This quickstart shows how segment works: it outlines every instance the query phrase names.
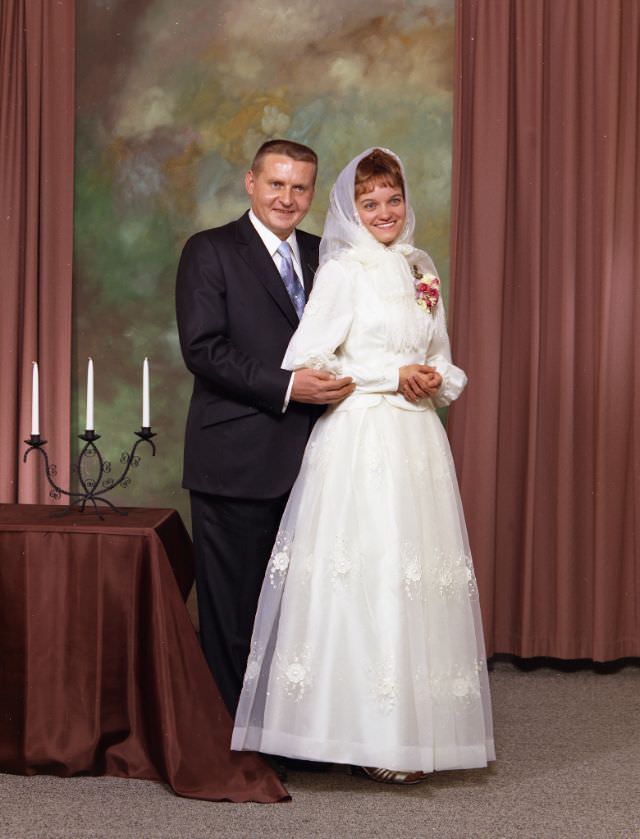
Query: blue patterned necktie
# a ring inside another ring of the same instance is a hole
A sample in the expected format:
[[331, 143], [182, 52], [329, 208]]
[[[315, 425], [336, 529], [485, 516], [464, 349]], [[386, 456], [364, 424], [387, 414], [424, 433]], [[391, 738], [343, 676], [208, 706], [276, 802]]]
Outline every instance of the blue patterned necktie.
[[305, 304], [305, 295], [304, 290], [294, 271], [292, 259], [292, 253], [291, 248], [288, 242], [282, 242], [278, 247], [277, 251], [281, 258], [281, 262], [279, 270], [287, 291], [299, 318], [301, 317]]

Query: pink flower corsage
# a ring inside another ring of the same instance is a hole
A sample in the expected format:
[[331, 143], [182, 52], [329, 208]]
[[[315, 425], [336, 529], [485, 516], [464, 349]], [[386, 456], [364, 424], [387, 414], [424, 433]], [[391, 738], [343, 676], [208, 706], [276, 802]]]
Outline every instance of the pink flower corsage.
[[440, 283], [438, 277], [434, 276], [426, 278], [420, 271], [417, 265], [411, 266], [414, 279], [416, 301], [419, 307], [428, 313], [432, 313], [436, 306], [440, 295], [439, 289]]

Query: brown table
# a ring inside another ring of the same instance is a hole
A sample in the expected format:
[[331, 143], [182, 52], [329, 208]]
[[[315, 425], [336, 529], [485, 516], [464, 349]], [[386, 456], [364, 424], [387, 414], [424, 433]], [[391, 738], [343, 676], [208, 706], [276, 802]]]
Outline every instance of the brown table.
[[209, 671], [184, 603], [193, 581], [191, 541], [176, 510], [129, 508], [125, 517], [107, 511], [102, 521], [90, 511], [54, 517], [54, 507], [41, 505], [0, 505], [0, 771], [19, 774], [102, 775], [165, 781], [179, 795], [210, 800], [271, 802], [286, 799], [288, 794], [269, 767], [255, 754], [229, 752], [232, 723]]

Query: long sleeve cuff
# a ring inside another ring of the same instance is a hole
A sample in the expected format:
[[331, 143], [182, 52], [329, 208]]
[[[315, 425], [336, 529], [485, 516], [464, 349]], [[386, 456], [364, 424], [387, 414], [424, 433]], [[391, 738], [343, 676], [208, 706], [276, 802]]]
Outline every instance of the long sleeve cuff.
[[288, 407], [290, 401], [294, 380], [295, 372], [292, 372], [291, 375], [285, 396], [284, 403], [282, 409], [282, 413], [285, 413]]
[[437, 407], [443, 407], [448, 405], [459, 397], [467, 383], [467, 377], [463, 370], [457, 367], [442, 356], [436, 356], [428, 359], [427, 363], [435, 368], [442, 377], [443, 382], [437, 394], [432, 397], [433, 404]]

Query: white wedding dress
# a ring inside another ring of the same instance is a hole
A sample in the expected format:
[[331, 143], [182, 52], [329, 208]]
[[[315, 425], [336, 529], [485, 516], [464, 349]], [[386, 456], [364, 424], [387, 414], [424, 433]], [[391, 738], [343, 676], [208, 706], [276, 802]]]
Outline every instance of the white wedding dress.
[[[430, 314], [417, 305], [407, 248], [381, 245], [372, 238], [322, 265], [298, 329], [282, 364], [287, 370], [308, 366], [352, 376], [358, 387], [343, 403], [327, 411], [316, 423], [286, 509], [266, 573], [253, 632], [252, 644], [231, 747], [315, 760], [424, 772], [483, 766], [495, 757], [487, 672], [477, 590], [451, 452], [434, 404], [443, 406], [458, 397], [466, 382], [465, 374], [451, 363], [442, 300]], [[425, 362], [437, 368], [444, 381], [436, 399], [413, 405], [396, 392], [400, 366]]]

